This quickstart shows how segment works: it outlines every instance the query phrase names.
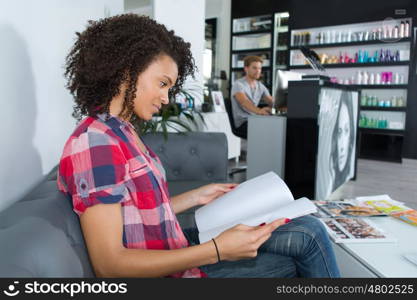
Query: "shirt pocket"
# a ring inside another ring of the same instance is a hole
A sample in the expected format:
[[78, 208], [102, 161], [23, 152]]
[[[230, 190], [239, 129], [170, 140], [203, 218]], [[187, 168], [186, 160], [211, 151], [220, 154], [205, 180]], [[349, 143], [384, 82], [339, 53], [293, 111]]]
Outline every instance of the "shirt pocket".
[[152, 171], [151, 170], [147, 164], [143, 162], [141, 162], [135, 158], [132, 159], [128, 161], [129, 174], [131, 178], [134, 178], [139, 177], [148, 173]]

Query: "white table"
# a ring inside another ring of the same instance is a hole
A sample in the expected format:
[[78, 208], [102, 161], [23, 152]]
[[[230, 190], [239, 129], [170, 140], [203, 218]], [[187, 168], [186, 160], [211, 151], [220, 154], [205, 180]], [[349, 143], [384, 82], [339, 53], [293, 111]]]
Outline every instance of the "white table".
[[387, 216], [385, 217], [378, 217], [366, 218], [379, 227], [397, 239], [397, 243], [376, 243], [350, 244], [346, 243], [342, 244], [333, 244], [340, 269], [343, 277], [385, 277], [389, 278], [400, 277], [410, 277], [417, 278], [417, 266], [406, 259], [401, 255], [412, 252], [417, 252], [417, 227], [391, 217]]

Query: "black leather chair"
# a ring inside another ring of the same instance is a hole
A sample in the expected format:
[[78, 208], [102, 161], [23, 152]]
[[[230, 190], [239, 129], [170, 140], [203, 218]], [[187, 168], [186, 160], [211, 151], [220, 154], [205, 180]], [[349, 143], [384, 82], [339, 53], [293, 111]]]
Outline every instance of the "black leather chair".
[[[236, 129], [238, 128], [234, 125], [234, 120], [232, 110], [232, 106], [231, 99], [229, 98], [225, 98], [224, 101], [226, 110], [228, 115], [229, 121], [231, 128], [233, 134], [238, 137], [246, 140], [248, 138]], [[229, 175], [233, 175], [233, 174], [242, 172], [246, 172], [247, 168], [247, 166], [236, 166], [229, 171]]]

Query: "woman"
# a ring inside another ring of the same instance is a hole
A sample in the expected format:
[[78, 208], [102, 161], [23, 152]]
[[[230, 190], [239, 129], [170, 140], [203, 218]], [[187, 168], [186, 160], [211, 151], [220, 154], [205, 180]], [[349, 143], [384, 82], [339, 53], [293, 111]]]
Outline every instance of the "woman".
[[234, 188], [236, 184], [212, 184], [169, 198], [162, 165], [152, 150], [146, 147], [135, 131], [132, 122], [150, 119], [181, 87], [186, 77], [194, 73], [194, 66], [189, 44], [163, 26], [148, 18], [127, 14], [92, 22], [84, 32], [78, 35], [78, 39], [68, 56], [66, 66], [67, 85], [75, 99], [74, 116], [78, 118], [87, 115], [79, 124], [65, 145], [59, 168], [58, 183], [60, 190], [71, 197], [75, 211], [79, 217], [92, 265], [97, 276], [110, 277], [159, 277], [163, 276], [184, 277], [286, 277], [297, 276], [320, 277], [335, 277], [339, 276], [333, 252], [326, 232], [320, 222], [311, 217], [298, 218], [289, 223], [282, 219], [255, 227], [239, 225], [224, 232], [211, 241], [199, 245], [196, 228], [185, 230], [188, 241], [179, 225], [175, 215], [193, 206], [206, 204]]
[[350, 93], [342, 92], [338, 109], [336, 123], [332, 135], [331, 171], [333, 169], [333, 191], [352, 177], [351, 170], [352, 155], [354, 154], [355, 140], [355, 127], [353, 110], [352, 106], [353, 104]]

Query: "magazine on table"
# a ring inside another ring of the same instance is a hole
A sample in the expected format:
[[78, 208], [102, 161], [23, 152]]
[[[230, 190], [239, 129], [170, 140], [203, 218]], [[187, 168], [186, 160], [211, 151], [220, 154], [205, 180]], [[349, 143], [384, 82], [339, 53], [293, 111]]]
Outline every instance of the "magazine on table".
[[333, 218], [322, 218], [320, 219], [325, 226], [332, 240], [336, 243], [395, 243], [397, 240], [393, 236], [379, 228], [375, 224], [370, 221], [363, 218], [341, 217], [337, 217]]
[[[320, 218], [323, 217], [367, 217], [382, 216], [386, 216], [387, 214], [379, 211], [372, 207], [358, 205], [352, 201], [314, 201], [314, 204], [318, 207], [320, 211], [315, 215]], [[321, 210], [324, 213], [320, 213]]]
[[293, 196], [286, 184], [278, 175], [273, 172], [269, 172], [246, 181], [240, 184], [231, 191], [218, 198], [214, 201], [196, 210], [195, 217], [197, 227], [199, 231], [199, 238], [201, 243], [208, 241], [228, 229], [238, 224], [243, 224], [251, 226], [257, 226], [263, 223], [268, 223], [280, 218], [288, 218], [293, 219], [305, 215], [316, 212], [317, 208], [309, 199], [305, 198], [294, 200]]
[[409, 224], [417, 226], [417, 211], [406, 206], [401, 202], [392, 199], [387, 195], [378, 195], [374, 196], [359, 197], [355, 200], [362, 205], [366, 205], [373, 208], [382, 213], [385, 213], [392, 217], [405, 222]]

